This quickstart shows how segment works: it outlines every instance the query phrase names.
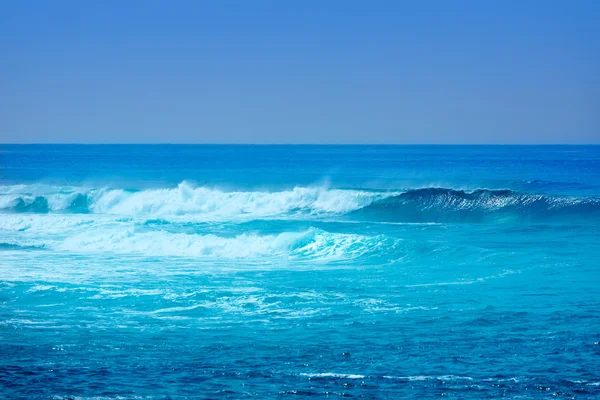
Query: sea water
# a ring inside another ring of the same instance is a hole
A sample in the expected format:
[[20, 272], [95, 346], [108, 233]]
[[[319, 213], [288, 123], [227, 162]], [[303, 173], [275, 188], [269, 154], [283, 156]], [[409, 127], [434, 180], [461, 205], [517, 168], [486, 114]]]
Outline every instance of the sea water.
[[302, 398], [306, 397], [421, 398], [600, 398], [600, 146], [136, 146], [0, 145], [0, 397], [66, 399], [109, 398]]

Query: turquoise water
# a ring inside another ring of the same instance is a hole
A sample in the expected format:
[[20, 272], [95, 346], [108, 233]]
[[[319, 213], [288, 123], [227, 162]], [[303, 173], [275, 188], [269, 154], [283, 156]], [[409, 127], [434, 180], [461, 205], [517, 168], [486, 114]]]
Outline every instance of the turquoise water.
[[600, 398], [600, 146], [22, 146], [0, 145], [0, 398], [301, 398], [305, 397], [422, 398]]

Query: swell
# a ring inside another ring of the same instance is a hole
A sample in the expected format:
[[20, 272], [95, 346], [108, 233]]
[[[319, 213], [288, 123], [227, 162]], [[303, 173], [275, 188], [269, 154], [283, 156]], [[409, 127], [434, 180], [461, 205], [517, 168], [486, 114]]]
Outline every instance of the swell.
[[546, 221], [559, 218], [576, 219], [587, 219], [591, 218], [597, 220], [600, 215], [600, 198], [591, 197], [556, 196], [537, 194], [520, 193], [510, 190], [497, 190], [481, 189], [469, 191], [441, 188], [425, 188], [408, 191], [376, 201], [358, 210], [353, 211], [350, 215], [360, 218], [393, 222], [482, 222], [493, 221], [497, 222], [508, 221]]
[[432, 187], [399, 191], [382, 192], [378, 191], [332, 189], [313, 187], [297, 187], [291, 190], [274, 192], [262, 191], [224, 191], [203, 187], [194, 187], [184, 181], [175, 188], [166, 189], [132, 190], [104, 188], [84, 190], [78, 188], [24, 187], [0, 190], [0, 209], [6, 213], [41, 213], [94, 214], [165, 219], [221, 221], [244, 220], [267, 218], [339, 218], [349, 220], [391, 222], [461, 222], [514, 221], [544, 221], [562, 218], [597, 221], [600, 216], [600, 198], [591, 196], [570, 196], [530, 193], [507, 190], [478, 189], [471, 191]]

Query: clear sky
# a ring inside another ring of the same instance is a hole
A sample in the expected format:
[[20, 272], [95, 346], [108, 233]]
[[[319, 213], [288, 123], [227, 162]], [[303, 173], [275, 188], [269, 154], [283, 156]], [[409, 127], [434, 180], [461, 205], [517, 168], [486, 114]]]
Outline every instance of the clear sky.
[[233, 1], [1, 1], [0, 5], [0, 143], [478, 143], [600, 143], [600, 0], [525, 0], [351, 1], [347, 0]]

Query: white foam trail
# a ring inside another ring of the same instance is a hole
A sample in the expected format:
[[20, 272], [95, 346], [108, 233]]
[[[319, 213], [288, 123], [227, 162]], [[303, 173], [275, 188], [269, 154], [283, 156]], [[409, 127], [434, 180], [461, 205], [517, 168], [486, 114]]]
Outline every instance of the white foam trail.
[[427, 381], [431, 380], [450, 381], [464, 380], [469, 381], [473, 381], [474, 379], [470, 377], [466, 376], [446, 375], [438, 376], [417, 375], [413, 376], [383, 376], [384, 379], [392, 379], [414, 381]]
[[299, 375], [304, 376], [311, 378], [331, 378], [352, 379], [364, 379], [365, 377], [364, 375], [356, 374], [347, 374], [328, 372], [324, 372], [326, 373], [302, 373]]
[[276, 235], [265, 235], [243, 234], [232, 237], [222, 237], [211, 234], [203, 235], [164, 232], [166, 231], [138, 232], [133, 228], [124, 229], [100, 229], [73, 236], [45, 245], [51, 249], [76, 253], [101, 253], [136, 254], [148, 256], [176, 256], [215, 259], [274, 259], [278, 258], [301, 259], [309, 259], [321, 261], [352, 259], [385, 248], [393, 248], [392, 239], [381, 236], [370, 237], [352, 234], [331, 233], [317, 229], [311, 229], [301, 232], [287, 232]]
[[78, 215], [58, 214], [54, 215], [24, 214], [11, 214], [9, 215], [0, 215], [0, 230], [15, 232], [26, 232], [53, 234], [58, 234], [67, 233], [76, 229], [89, 228], [120, 220], [116, 217], [103, 217], [91, 215]]
[[139, 225], [144, 219], [108, 215], [64, 214], [0, 214], [0, 243], [11, 246], [36, 247], [49, 250], [79, 254], [88, 253], [108, 253], [153, 256], [175, 256], [214, 259], [304, 259], [328, 261], [353, 259], [370, 253], [377, 256], [382, 255], [394, 250], [398, 240], [381, 235], [377, 236], [366, 236], [355, 234], [332, 233], [313, 228], [303, 231], [286, 232], [278, 234], [255, 234], [245, 233], [227, 237], [210, 234], [177, 233], [163, 230], [149, 230]]

